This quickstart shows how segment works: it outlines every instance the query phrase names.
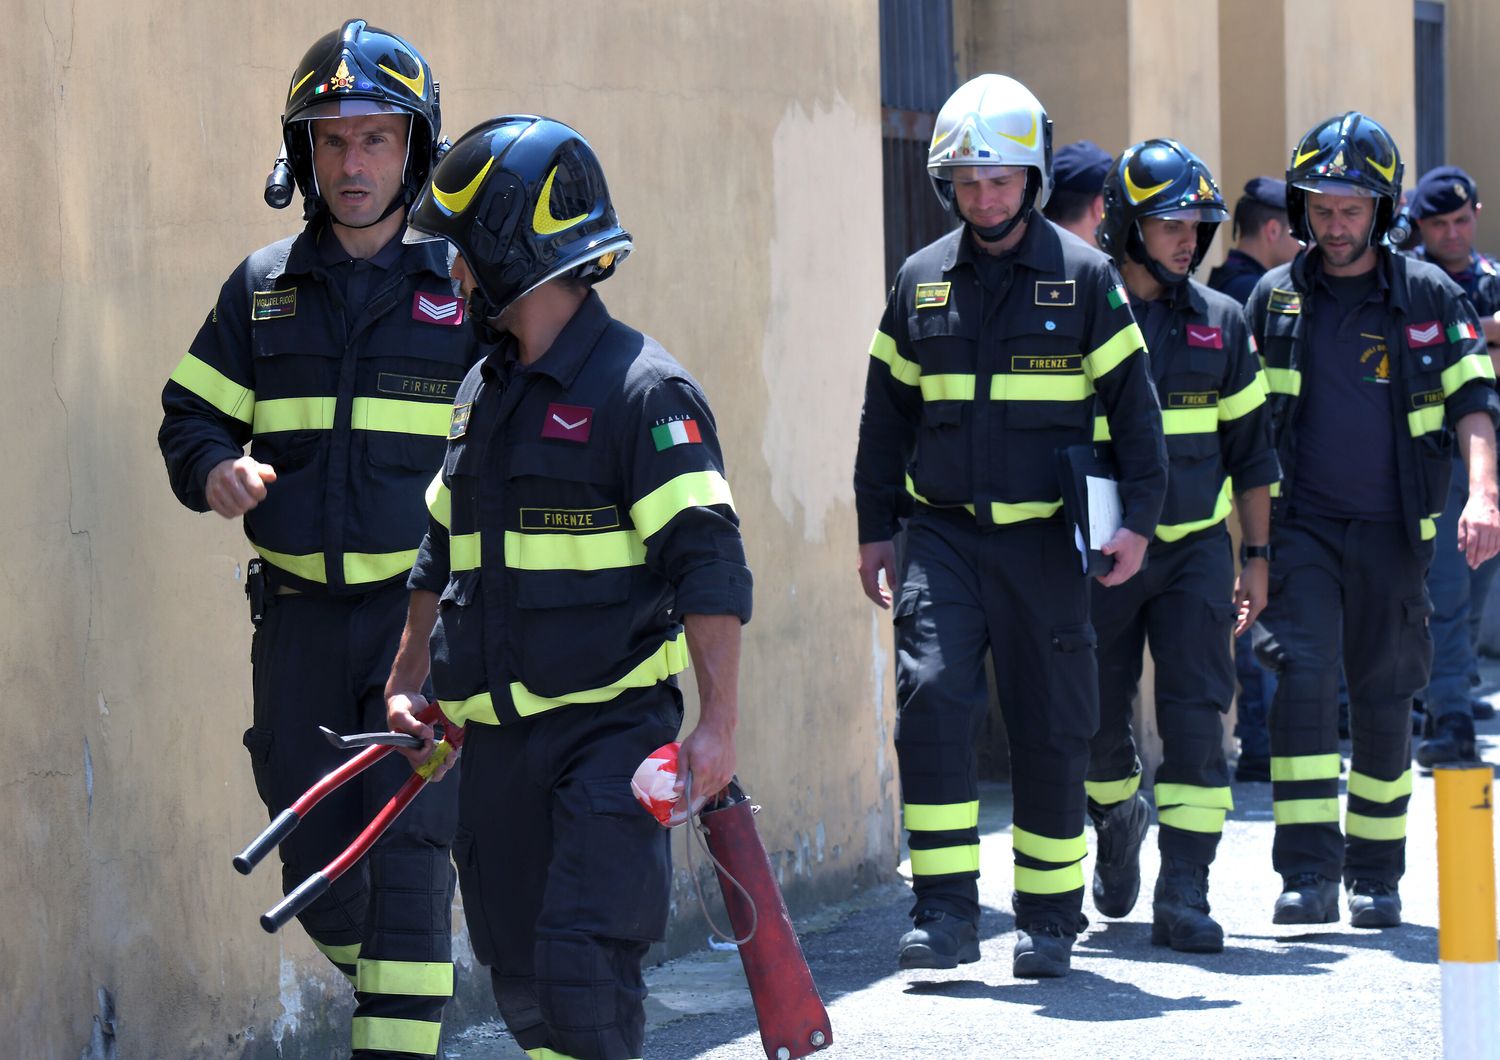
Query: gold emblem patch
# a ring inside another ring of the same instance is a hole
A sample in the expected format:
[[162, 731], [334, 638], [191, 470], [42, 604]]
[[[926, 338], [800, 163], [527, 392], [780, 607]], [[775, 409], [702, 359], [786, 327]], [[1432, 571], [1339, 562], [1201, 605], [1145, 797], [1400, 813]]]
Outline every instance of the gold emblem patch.
[[473, 402], [457, 405], [453, 408], [448, 435], [448, 440], [455, 440], [463, 437], [466, 432], [469, 422]]
[[942, 307], [947, 305], [951, 288], [951, 282], [934, 282], [916, 284], [915, 295], [915, 308], [920, 309]]
[[296, 314], [297, 288], [254, 292], [252, 304], [252, 320], [258, 321], [290, 317]]
[[1268, 307], [1269, 311], [1286, 315], [1299, 315], [1301, 310], [1301, 297], [1298, 291], [1279, 288], [1273, 288], [1269, 295]]

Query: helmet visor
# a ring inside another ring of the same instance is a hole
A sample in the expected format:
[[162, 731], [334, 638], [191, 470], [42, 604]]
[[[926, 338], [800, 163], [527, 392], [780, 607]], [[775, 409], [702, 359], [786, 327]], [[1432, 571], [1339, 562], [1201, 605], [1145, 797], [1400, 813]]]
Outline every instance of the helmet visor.
[[1371, 198], [1379, 197], [1379, 192], [1359, 184], [1348, 181], [1315, 177], [1310, 177], [1302, 180], [1295, 181], [1293, 187], [1310, 192], [1348, 197]]
[[1210, 203], [1178, 206], [1161, 212], [1154, 212], [1145, 215], [1156, 219], [1208, 222], [1221, 222], [1229, 217], [1227, 211], [1222, 205]]
[[408, 223], [405, 229], [402, 239], [403, 244], [417, 244], [439, 242], [446, 242], [445, 237], [425, 231]]
[[300, 121], [330, 118], [342, 118], [382, 114], [411, 115], [410, 111], [392, 104], [377, 100], [346, 98], [338, 98], [310, 106], [295, 115], [289, 121]]
[[957, 183], [976, 183], [981, 181], [992, 180], [1007, 174], [1023, 176], [1029, 167], [995, 163], [987, 164], [976, 164], [971, 161], [966, 161], [960, 165], [943, 165], [931, 168], [932, 175], [938, 179], [944, 179]]

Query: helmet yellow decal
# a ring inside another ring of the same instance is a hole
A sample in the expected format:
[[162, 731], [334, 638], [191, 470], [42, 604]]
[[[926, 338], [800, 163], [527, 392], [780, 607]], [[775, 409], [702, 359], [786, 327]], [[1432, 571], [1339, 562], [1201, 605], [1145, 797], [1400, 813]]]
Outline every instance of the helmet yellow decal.
[[388, 66], [378, 63], [378, 68], [396, 79], [408, 88], [419, 99], [423, 98], [425, 87], [425, 70], [418, 63], [418, 75], [414, 78], [409, 78]]
[[462, 189], [452, 192], [445, 192], [433, 182], [432, 189], [433, 197], [441, 206], [453, 214], [461, 213], [468, 207], [494, 162], [495, 158], [491, 157], [468, 184]]
[[288, 99], [295, 95], [298, 90], [313, 76], [315, 69], [309, 71], [293, 84], [289, 93]]
[[563, 231], [587, 218], [587, 211], [569, 219], [560, 219], [552, 215], [550, 205], [551, 192], [558, 168], [554, 166], [539, 192], [533, 215], [533, 228], [538, 235], [548, 235]]
[[1128, 163], [1124, 168], [1124, 182], [1127, 194], [1132, 204], [1138, 204], [1158, 192], [1167, 187], [1172, 183], [1171, 179], [1147, 188], [1142, 188], [1135, 184], [1131, 176]]
[[1036, 113], [1031, 113], [1031, 123], [1028, 133], [1023, 136], [1014, 136], [999, 130], [995, 130], [997, 134], [1029, 150], [1034, 150], [1037, 145], [1038, 123]]
[[1366, 161], [1389, 182], [1394, 180], [1395, 169], [1396, 165], [1394, 158], [1388, 166], [1382, 166], [1373, 158], [1366, 156]]
[[1310, 149], [1306, 151], [1299, 150], [1293, 162], [1293, 168], [1301, 165], [1307, 160], [1316, 156], [1322, 149], [1320, 145], [1315, 141]]

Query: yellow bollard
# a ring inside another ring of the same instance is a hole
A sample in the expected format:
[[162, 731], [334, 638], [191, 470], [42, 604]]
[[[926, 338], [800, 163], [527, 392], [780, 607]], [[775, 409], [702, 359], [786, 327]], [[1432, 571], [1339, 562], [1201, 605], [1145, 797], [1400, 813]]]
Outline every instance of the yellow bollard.
[[1439, 906], [1439, 950], [1441, 969], [1444, 1058], [1500, 1057], [1500, 969], [1497, 934], [1491, 766], [1452, 766], [1435, 767], [1438, 837]]

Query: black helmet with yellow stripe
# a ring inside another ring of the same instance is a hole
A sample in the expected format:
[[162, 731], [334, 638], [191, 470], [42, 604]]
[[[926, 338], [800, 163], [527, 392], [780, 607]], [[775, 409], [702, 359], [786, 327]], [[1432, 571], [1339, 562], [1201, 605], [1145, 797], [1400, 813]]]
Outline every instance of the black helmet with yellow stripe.
[[1400, 199], [1404, 167], [1394, 140], [1382, 125], [1361, 113], [1353, 111], [1321, 121], [1304, 135], [1293, 150], [1286, 176], [1288, 217], [1293, 236], [1307, 244], [1314, 240], [1306, 220], [1306, 195], [1308, 191], [1377, 199], [1375, 221], [1369, 236], [1369, 244], [1378, 244], [1389, 228]]
[[569, 274], [590, 284], [608, 277], [634, 246], [630, 236], [618, 223], [600, 164], [590, 144], [576, 131], [562, 122], [531, 115], [508, 115], [487, 120], [463, 135], [443, 157], [410, 214], [407, 242], [440, 237], [455, 246], [476, 282], [470, 313], [476, 324], [497, 315], [518, 298], [550, 279]]
[[1176, 140], [1150, 139], [1128, 148], [1115, 162], [1106, 176], [1104, 187], [1104, 215], [1096, 234], [1100, 246], [1118, 265], [1130, 260], [1146, 266], [1160, 283], [1174, 285], [1183, 282], [1187, 276], [1172, 273], [1147, 255], [1138, 222], [1147, 217], [1198, 221], [1197, 242], [1189, 273], [1201, 263], [1220, 223], [1229, 217], [1218, 186], [1204, 161]]
[[[412, 203], [427, 181], [439, 152], [440, 121], [439, 90], [428, 63], [410, 43], [393, 33], [371, 26], [362, 20], [349, 20], [337, 31], [322, 36], [307, 52], [293, 73], [282, 119], [285, 160], [305, 200], [308, 219], [326, 209], [313, 171], [312, 119], [383, 113], [411, 115], [402, 192], [381, 218]], [[285, 206], [291, 195], [273, 202], [268, 185], [268, 203]]]

